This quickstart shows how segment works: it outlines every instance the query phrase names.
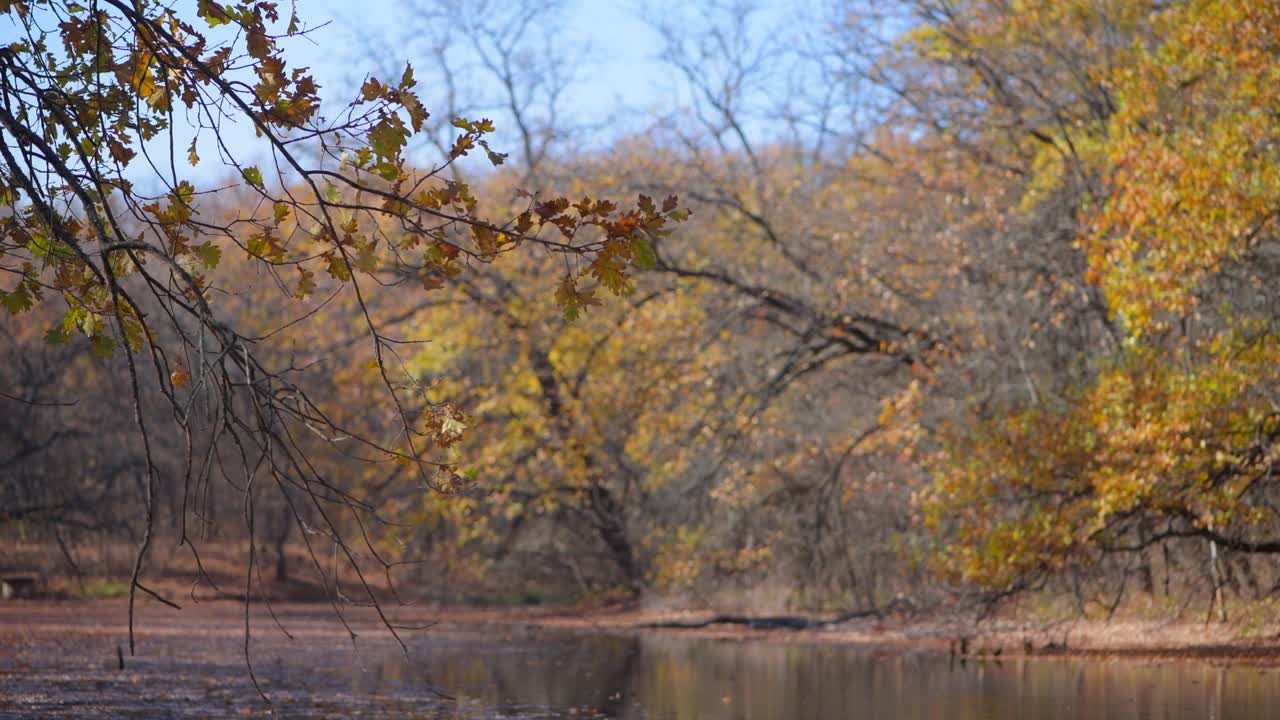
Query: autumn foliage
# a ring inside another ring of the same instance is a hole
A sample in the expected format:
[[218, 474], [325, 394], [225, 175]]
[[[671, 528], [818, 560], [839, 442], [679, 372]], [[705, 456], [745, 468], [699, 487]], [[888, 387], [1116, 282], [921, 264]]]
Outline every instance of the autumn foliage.
[[[342, 561], [312, 568], [324, 588], [347, 576], [374, 598], [370, 568], [394, 587], [437, 598], [530, 601], [658, 595], [686, 603], [908, 611], [1039, 590], [1114, 611], [1126, 592], [1220, 603], [1225, 592], [1262, 597], [1280, 580], [1277, 499], [1280, 155], [1280, 9], [1268, 2], [1104, 0], [845, 2], [779, 19], [727, 4], [652, 18], [670, 74], [687, 93], [601, 145], [588, 145], [585, 121], [558, 113], [576, 61], [557, 35], [556, 2], [493, 4], [463, 18], [447, 0], [414, 0], [403, 46], [416, 54], [385, 78], [361, 76], [341, 103], [289, 60], [288, 46], [313, 30], [274, 2], [201, 3], [193, 16], [160, 5], [102, 0], [96, 4], [0, 2], [24, 37], [1, 49], [0, 292], [11, 342], [4, 402], [87, 398], [78, 410], [48, 409], [78, 428], [127, 404], [137, 428], [120, 464], [95, 440], [86, 485], [116, 500], [98, 513], [37, 469], [73, 441], [42, 425], [0, 424], [19, 479], [5, 490], [3, 523], [141, 538], [133, 582], [143, 592], [150, 529], [162, 525], [195, 554], [198, 538], [251, 537], [279, 558], [290, 543]], [[461, 110], [457, 56], [477, 67], [494, 119]], [[229, 147], [224, 117], [252, 126], [261, 155]], [[251, 552], [246, 588], [260, 585]]]
[[[1101, 289], [1116, 342], [1089, 360], [1090, 372], [1054, 398], [1002, 407], [1003, 417], [978, 418], [971, 431], [948, 450], [927, 508], [932, 527], [949, 527], [954, 544], [941, 560], [953, 576], [1003, 590], [1035, 584], [1069, 564], [1092, 565], [1107, 551], [1141, 552], [1172, 538], [1196, 538], [1243, 553], [1276, 551], [1271, 468], [1277, 453], [1274, 368], [1280, 351], [1273, 325], [1273, 250], [1280, 185], [1275, 147], [1280, 12], [1265, 3], [1192, 2], [1148, 10], [1129, 19], [1134, 39], [1111, 49], [1113, 60], [1079, 68], [1106, 88], [1112, 112], [1069, 129], [1070, 142], [1085, 149], [1077, 160], [1092, 185], [1079, 202], [1080, 227], [1071, 241], [1084, 253], [1084, 279]], [[1017, 28], [996, 23], [982, 31], [1006, 35]]]

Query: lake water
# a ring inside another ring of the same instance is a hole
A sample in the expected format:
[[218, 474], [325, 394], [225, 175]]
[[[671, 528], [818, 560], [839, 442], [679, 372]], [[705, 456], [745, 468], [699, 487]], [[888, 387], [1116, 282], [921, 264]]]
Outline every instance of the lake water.
[[[837, 719], [1026, 720], [1069, 718], [1167, 720], [1269, 720], [1280, 717], [1280, 669], [1274, 667], [1128, 660], [1016, 659], [959, 662], [937, 652], [868, 649], [843, 645], [690, 637], [672, 633], [630, 635], [574, 634], [503, 627], [428, 631], [411, 640], [408, 656], [372, 630], [353, 645], [336, 632], [331, 619], [293, 623], [294, 641], [260, 623], [254, 651], [256, 672], [281, 717], [564, 718], [779, 720]], [[103, 629], [85, 618], [33, 619], [24, 625], [10, 615], [0, 628], [0, 717], [204, 717], [260, 714], [265, 709], [246, 677], [237, 620], [231, 613], [193, 625], [150, 618], [140, 654], [119, 671], [114, 660], [119, 627]], [[433, 690], [448, 692], [454, 699], [440, 698]]]
[[461, 717], [595, 717], [685, 720], [720, 718], [740, 720], [793, 719], [1045, 720], [1066, 718], [1167, 720], [1268, 719], [1280, 718], [1280, 672], [1272, 668], [1110, 660], [1021, 659], [960, 663], [938, 653], [866, 650], [847, 646], [777, 643], [649, 635], [638, 637], [544, 637], [525, 643], [439, 645], [423, 653], [421, 667], [395, 656], [357, 676], [357, 690], [390, 694], [426, 681], [457, 691], [467, 702], [489, 710]]

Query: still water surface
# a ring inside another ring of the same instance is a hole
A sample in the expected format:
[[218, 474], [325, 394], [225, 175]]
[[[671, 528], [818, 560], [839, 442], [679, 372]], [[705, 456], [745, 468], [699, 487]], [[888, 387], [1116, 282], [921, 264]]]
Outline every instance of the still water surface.
[[[1048, 720], [1084, 718], [1095, 720], [1270, 720], [1280, 717], [1280, 668], [1248, 665], [1216, 666], [1197, 662], [1076, 659], [1017, 659], [952, 662], [945, 653], [874, 649], [844, 645], [699, 638], [674, 634], [575, 634], [504, 627], [427, 631], [410, 642], [408, 655], [370, 631], [355, 645], [334, 632], [331, 620], [293, 626], [295, 640], [263, 629], [254, 641], [255, 668], [280, 717], [412, 717], [436, 720], [503, 718], [526, 720], [600, 718], [635, 720]], [[234, 616], [155, 620], [141, 645], [146, 651], [120, 672], [115, 658], [119, 629], [104, 630], [92, 620], [63, 612], [44, 621], [31, 615], [0, 624], [0, 719], [51, 716], [84, 718], [219, 717], [259, 714], [265, 709], [244, 672], [241, 631]], [[431, 689], [448, 691], [455, 700], [440, 699]]]
[[418, 647], [411, 663], [396, 654], [357, 673], [354, 691], [392, 696], [431, 683], [457, 692], [460, 702], [453, 710], [435, 717], [594, 717], [685, 720], [720, 718], [739, 720], [880, 719], [975, 720], [1140, 719], [1144, 720], [1271, 719], [1280, 717], [1280, 669], [1249, 666], [1216, 667], [1200, 663], [1105, 660], [1021, 659], [962, 664], [937, 653], [869, 650], [847, 646], [733, 641], [653, 635], [636, 637], [543, 635], [535, 638], [449, 642]]

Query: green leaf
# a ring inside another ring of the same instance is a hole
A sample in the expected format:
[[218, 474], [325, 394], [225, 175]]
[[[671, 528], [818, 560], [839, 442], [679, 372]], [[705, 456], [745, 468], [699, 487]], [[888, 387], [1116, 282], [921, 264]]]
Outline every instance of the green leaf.
[[198, 4], [198, 8], [197, 12], [198, 16], [203, 17], [211, 28], [231, 23], [231, 19], [221, 5], [211, 0], [200, 0]]
[[370, 274], [374, 273], [377, 269], [376, 256], [373, 251], [373, 245], [369, 244], [360, 247], [357, 255], [356, 264], [356, 268], [365, 273]]
[[395, 163], [383, 161], [376, 164], [373, 169], [376, 171], [378, 175], [389, 182], [393, 182], [400, 178], [401, 172], [399, 167]]
[[222, 254], [221, 249], [209, 240], [196, 248], [196, 252], [203, 266], [208, 269], [213, 269], [217, 267], [220, 261]]
[[94, 334], [98, 326], [96, 318], [89, 313], [82, 307], [74, 307], [67, 310], [64, 315], [61, 326], [64, 333], [70, 336], [73, 330], [79, 330], [85, 334], [90, 336]]
[[305, 298], [314, 292], [316, 288], [316, 284], [314, 280], [314, 273], [300, 266], [296, 267], [300, 273], [300, 277], [296, 292], [296, 297], [301, 298]]
[[189, 205], [194, 198], [195, 192], [194, 186], [189, 182], [184, 180], [179, 182], [177, 187], [173, 190], [172, 194], [178, 202], [184, 205]]
[[94, 354], [103, 359], [109, 359], [113, 356], [115, 347], [115, 339], [109, 335], [99, 334], [92, 337], [92, 346]]
[[26, 284], [22, 283], [14, 291], [10, 292], [0, 290], [0, 305], [3, 305], [10, 314], [15, 315], [28, 311], [33, 305], [33, 299]]
[[481, 253], [487, 256], [495, 254], [498, 249], [498, 239], [493, 230], [486, 226], [480, 225], [472, 225], [472, 233], [476, 243]]
[[340, 254], [333, 252], [326, 252], [323, 256], [327, 264], [327, 270], [330, 276], [341, 282], [347, 282], [351, 280], [351, 274], [350, 269], [344, 259]]
[[369, 142], [374, 153], [384, 158], [396, 158], [408, 139], [408, 130], [397, 115], [385, 115], [369, 133]]
[[264, 29], [260, 26], [250, 28], [247, 34], [247, 38], [246, 45], [249, 55], [259, 60], [264, 60], [268, 58], [271, 52], [273, 44], [272, 40], [268, 37]]
[[198, 165], [200, 158], [197, 152], [197, 138], [193, 138], [188, 150], [188, 160], [190, 165], [194, 166]]
[[565, 321], [572, 322], [579, 318], [581, 308], [601, 304], [594, 296], [594, 290], [589, 290], [584, 292], [577, 289], [576, 280], [573, 276], [565, 276], [561, 281], [555, 294], [555, 301], [562, 306]]
[[63, 328], [59, 326], [55, 326], [47, 331], [44, 337], [47, 344], [54, 345], [61, 345], [70, 341], [71, 335]]
[[135, 352], [140, 350], [143, 346], [146, 336], [145, 331], [141, 323], [131, 316], [125, 316], [123, 324], [124, 337], [129, 348]]
[[26, 246], [33, 256], [37, 258], [46, 258], [49, 254], [51, 250], [50, 244], [47, 237], [39, 233], [32, 232]]
[[245, 180], [252, 186], [260, 190], [264, 189], [264, 184], [261, 171], [255, 165], [242, 169], [242, 174]]
[[570, 276], [566, 276], [562, 280], [555, 294], [555, 301], [562, 306], [565, 320], [571, 322], [575, 321], [579, 317], [578, 306], [578, 297], [575, 280]]
[[626, 274], [624, 265], [616, 258], [602, 256], [596, 258], [588, 268], [589, 274], [616, 295], [623, 296], [631, 293], [633, 288]]
[[410, 116], [412, 130], [416, 133], [421, 131], [429, 115], [420, 101], [414, 93], [402, 90], [400, 94], [400, 100], [402, 105]]
[[248, 252], [255, 257], [263, 257], [268, 246], [268, 238], [264, 235], [259, 233], [253, 235], [247, 240], [246, 247]]
[[643, 269], [651, 269], [655, 267], [657, 262], [657, 257], [652, 247], [647, 238], [637, 235], [632, 238], [630, 245], [634, 264]]

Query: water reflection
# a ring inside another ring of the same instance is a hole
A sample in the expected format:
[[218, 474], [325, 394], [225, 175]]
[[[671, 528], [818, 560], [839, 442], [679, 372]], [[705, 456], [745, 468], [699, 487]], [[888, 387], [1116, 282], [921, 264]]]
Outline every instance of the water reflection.
[[[866, 718], [973, 720], [1052, 720], [1074, 718], [1163, 720], [1275, 718], [1280, 704], [1280, 672], [1269, 668], [1103, 660], [1022, 660], [951, 663], [945, 654], [905, 651], [876, 651], [845, 646], [714, 640], [673, 636], [576, 636], [542, 633], [518, 633], [504, 637], [457, 637], [427, 641], [414, 647], [410, 660], [395, 654], [358, 675], [354, 692], [406, 699], [425, 686], [442, 687], [460, 695], [459, 703], [444, 711], [437, 705], [424, 717], [441, 718], [510, 717], [699, 720], [719, 717], [732, 720]], [[408, 701], [399, 710], [413, 710]]]

